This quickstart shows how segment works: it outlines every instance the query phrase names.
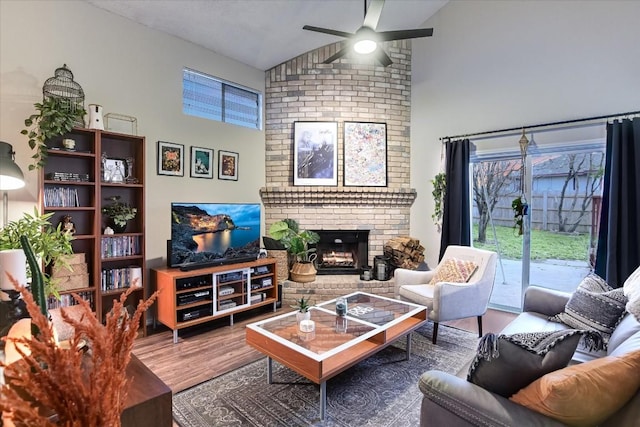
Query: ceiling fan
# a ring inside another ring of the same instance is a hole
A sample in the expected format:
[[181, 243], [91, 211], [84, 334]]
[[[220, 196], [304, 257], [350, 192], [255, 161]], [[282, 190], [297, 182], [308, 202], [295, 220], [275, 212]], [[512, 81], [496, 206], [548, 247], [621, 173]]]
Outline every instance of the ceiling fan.
[[365, 15], [363, 25], [354, 33], [347, 32], [306, 25], [302, 29], [338, 36], [343, 37], [347, 39], [344, 47], [332, 56], [326, 59], [323, 63], [328, 64], [346, 55], [352, 47], [357, 53], [366, 54], [373, 53], [378, 61], [385, 67], [393, 63], [390, 58], [382, 49], [378, 44], [379, 42], [397, 40], [427, 37], [432, 36], [433, 32], [433, 28], [390, 31], [382, 31], [378, 32], [375, 30], [378, 24], [384, 4], [385, 0], [371, 0], [368, 10], [367, 7], [367, 0], [364, 0], [364, 13]]

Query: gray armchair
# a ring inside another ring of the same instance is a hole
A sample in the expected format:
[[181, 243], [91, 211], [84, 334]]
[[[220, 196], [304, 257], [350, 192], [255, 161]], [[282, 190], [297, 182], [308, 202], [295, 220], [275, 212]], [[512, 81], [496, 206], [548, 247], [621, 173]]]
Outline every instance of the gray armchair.
[[472, 261], [479, 266], [467, 283], [460, 283], [440, 282], [433, 285], [429, 284], [437, 269], [430, 271], [418, 271], [402, 269], [395, 269], [395, 281], [399, 288], [399, 299], [426, 306], [429, 310], [428, 318], [434, 322], [432, 342], [436, 343], [439, 322], [477, 316], [479, 333], [480, 338], [482, 334], [482, 316], [485, 314], [493, 287], [496, 271], [497, 256], [495, 252], [469, 247], [452, 245], [447, 248], [440, 264], [450, 258]]

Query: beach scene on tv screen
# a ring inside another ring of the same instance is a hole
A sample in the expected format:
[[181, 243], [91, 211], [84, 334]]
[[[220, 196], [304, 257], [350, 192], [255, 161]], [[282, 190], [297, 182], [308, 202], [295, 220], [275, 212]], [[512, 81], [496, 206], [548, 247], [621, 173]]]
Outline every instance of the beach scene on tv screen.
[[257, 256], [260, 246], [260, 204], [184, 203], [172, 203], [171, 244], [171, 266], [175, 266], [193, 263], [204, 263], [209, 261], [243, 259]]

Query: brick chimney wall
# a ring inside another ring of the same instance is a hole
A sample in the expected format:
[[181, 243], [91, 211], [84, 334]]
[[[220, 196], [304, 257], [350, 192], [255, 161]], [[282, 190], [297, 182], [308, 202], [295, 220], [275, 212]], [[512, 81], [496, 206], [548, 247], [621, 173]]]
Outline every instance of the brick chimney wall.
[[[416, 196], [416, 191], [410, 187], [411, 40], [383, 43], [384, 48], [394, 63], [386, 68], [371, 59], [356, 59], [353, 53], [331, 64], [322, 64], [342, 46], [339, 42], [304, 54], [266, 71], [265, 115], [266, 151], [266, 185], [260, 192], [265, 209], [265, 219], [267, 230], [273, 222], [286, 218], [296, 219], [303, 229], [369, 229], [369, 262], [371, 266], [374, 255], [382, 255], [384, 242], [395, 236], [409, 234], [410, 208]], [[295, 121], [338, 121], [338, 186], [293, 186], [293, 126]], [[386, 123], [387, 139], [387, 187], [343, 187], [343, 134], [345, 121], [378, 122]]]

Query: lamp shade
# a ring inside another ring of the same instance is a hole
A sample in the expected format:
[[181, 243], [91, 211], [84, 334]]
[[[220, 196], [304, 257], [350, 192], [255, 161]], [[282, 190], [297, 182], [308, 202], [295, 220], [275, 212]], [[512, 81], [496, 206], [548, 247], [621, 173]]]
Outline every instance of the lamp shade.
[[24, 176], [21, 170], [14, 160], [14, 152], [12, 146], [6, 142], [0, 141], [0, 190], [11, 190], [21, 188], [25, 186]]
[[0, 251], [0, 289], [5, 290], [13, 290], [14, 288], [13, 284], [9, 279], [7, 272], [17, 281], [19, 285], [25, 286], [27, 281], [27, 271], [26, 267], [27, 263], [26, 256], [22, 249], [9, 249]]

